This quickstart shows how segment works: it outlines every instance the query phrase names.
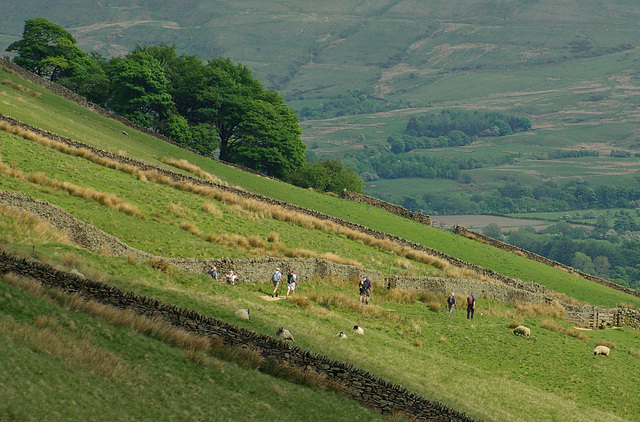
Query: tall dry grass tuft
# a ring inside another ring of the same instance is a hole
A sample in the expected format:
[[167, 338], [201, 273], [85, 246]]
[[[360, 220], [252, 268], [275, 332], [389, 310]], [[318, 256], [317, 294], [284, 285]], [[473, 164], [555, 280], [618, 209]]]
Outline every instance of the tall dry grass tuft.
[[420, 292], [417, 297], [420, 302], [424, 303], [433, 311], [439, 313], [442, 309], [442, 303], [444, 303], [444, 298], [437, 296], [430, 292]]
[[214, 176], [207, 172], [203, 169], [196, 165], [191, 163], [185, 159], [180, 159], [178, 160], [170, 158], [161, 157], [159, 160], [160, 161], [171, 166], [185, 170], [193, 174], [211, 182], [219, 185], [223, 185], [227, 186], [227, 184], [217, 177]]
[[265, 361], [259, 350], [253, 349], [245, 346], [243, 347], [233, 347], [221, 349], [215, 354], [224, 360], [234, 362], [246, 369], [257, 369], [261, 367]]
[[577, 329], [573, 328], [566, 328], [561, 325], [555, 321], [548, 319], [544, 319], [540, 325], [542, 329], [543, 328], [556, 332], [588, 342], [591, 340]]
[[202, 233], [194, 223], [190, 222], [182, 221], [179, 225], [180, 228], [184, 230], [193, 235], [200, 236], [198, 237], [202, 236]]
[[41, 97], [41, 93], [36, 91], [31, 90], [31, 89], [20, 84], [14, 82], [7, 79], [6, 79], [1, 82], [1, 84], [13, 88], [36, 98], [40, 98]]
[[294, 295], [289, 297], [288, 302], [304, 310], [310, 310], [313, 306], [312, 302], [311, 302], [306, 296], [302, 295], [297, 294], [299, 295]]
[[309, 387], [316, 388], [324, 390], [331, 387], [330, 386], [327, 375], [308, 369], [303, 370], [297, 367], [292, 366], [285, 362], [269, 359], [262, 365], [261, 370], [274, 376], [285, 379], [285, 380]]
[[119, 379], [124, 377], [126, 373], [119, 357], [96, 345], [86, 337], [82, 339], [67, 333], [58, 326], [54, 327], [46, 326], [30, 326], [25, 323], [10, 321], [0, 321], [0, 335], [28, 344], [30, 348], [36, 352], [59, 358], [71, 365], [82, 367], [87, 369], [97, 376], [114, 379]]
[[82, 187], [68, 182], [62, 182], [56, 179], [50, 179], [43, 172], [25, 173], [16, 168], [15, 165], [8, 165], [0, 161], [0, 173], [13, 178], [61, 191], [65, 191], [71, 195], [100, 204], [132, 216], [143, 217], [141, 211], [136, 207], [123, 201], [116, 195], [104, 192], [96, 191], [95, 189]]
[[320, 258], [340, 264], [353, 266], [360, 267], [364, 267], [362, 263], [356, 260], [342, 257], [331, 252], [325, 252], [319, 256]]
[[181, 204], [169, 203], [166, 208], [167, 212], [168, 212], [178, 217], [179, 217], [183, 218], [187, 216], [194, 215], [194, 212], [191, 211], [182, 206]]
[[532, 317], [542, 317], [561, 318], [564, 314], [564, 309], [561, 304], [555, 301], [551, 304], [541, 303], [533, 303], [517, 301], [515, 304], [516, 308], [521, 314], [526, 315]]
[[39, 219], [28, 212], [20, 210], [16, 208], [0, 205], [0, 216], [5, 217], [11, 221], [6, 223], [11, 225], [10, 230], [3, 230], [0, 235], [0, 239], [4, 239], [8, 243], [20, 243], [29, 240], [27, 234], [32, 235], [43, 242], [54, 242], [71, 245], [72, 244], [67, 235], [54, 227], [49, 223]]
[[84, 260], [79, 256], [71, 252], [68, 252], [63, 255], [61, 259], [61, 263], [66, 267], [70, 269], [79, 267], [83, 264]]
[[175, 273], [175, 269], [174, 269], [173, 265], [164, 259], [159, 257], [155, 257], [150, 260], [151, 267], [160, 271], [166, 274], [171, 275]]
[[419, 295], [417, 291], [413, 291], [400, 289], [396, 289], [386, 290], [382, 289], [380, 293], [376, 296], [381, 298], [381, 300], [403, 304], [409, 304], [414, 303], [417, 299]]
[[221, 218], [224, 216], [223, 215], [222, 211], [218, 208], [216, 204], [209, 202], [203, 203], [202, 210], [205, 212], [217, 218]]
[[616, 348], [616, 343], [612, 341], [606, 340], [600, 340], [598, 343], [598, 345], [602, 345], [607, 347], [611, 349], [612, 350]]

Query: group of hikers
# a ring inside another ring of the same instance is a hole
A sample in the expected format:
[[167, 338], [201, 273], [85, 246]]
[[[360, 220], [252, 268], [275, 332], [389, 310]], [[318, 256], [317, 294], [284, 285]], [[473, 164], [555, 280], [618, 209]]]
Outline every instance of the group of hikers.
[[[238, 277], [237, 273], [232, 269], [223, 276], [225, 277], [227, 284], [235, 285]], [[220, 277], [216, 266], [212, 266], [207, 272], [215, 281], [219, 281], [219, 277]]]
[[[372, 282], [368, 277], [364, 276], [359, 282], [358, 286], [359, 290], [359, 302], [368, 305], [371, 297], [372, 289]], [[293, 296], [296, 289], [297, 275], [295, 269], [291, 269], [287, 276], [287, 288], [286, 297]], [[273, 290], [270, 296], [275, 298], [279, 296], [278, 291], [283, 275], [279, 266], [272, 275], [271, 280], [273, 284]], [[474, 320], [474, 315], [476, 302], [475, 297], [472, 292], [467, 298], [467, 319]], [[450, 318], [457, 305], [457, 300], [453, 291], [447, 299], [447, 305]], [[232, 268], [225, 276], [227, 284], [235, 285], [238, 276]], [[219, 281], [219, 275], [217, 267], [213, 266], [207, 272], [214, 280]]]
[[[467, 319], [474, 320], [474, 315], [476, 303], [475, 297], [472, 292], [467, 298]], [[447, 304], [449, 311], [449, 317], [451, 317], [453, 311], [456, 306], [457, 300], [453, 291], [447, 299]]]
[[[296, 287], [297, 277], [296, 270], [292, 269], [287, 276], [287, 287], [286, 298], [291, 294], [293, 296], [295, 292]], [[280, 268], [276, 268], [276, 269], [272, 276], [271, 280], [273, 284], [274, 288], [271, 297], [278, 297], [278, 290], [283, 276]]]
[[[287, 289], [286, 298], [290, 295], [294, 295], [296, 288], [297, 277], [296, 270], [292, 269], [287, 276]], [[283, 275], [280, 268], [276, 268], [271, 278], [274, 288], [270, 296], [273, 297], [278, 297], [278, 291]], [[235, 285], [238, 276], [232, 268], [225, 276], [227, 284]], [[207, 272], [215, 281], [220, 281], [220, 276], [216, 266], [212, 266]]]

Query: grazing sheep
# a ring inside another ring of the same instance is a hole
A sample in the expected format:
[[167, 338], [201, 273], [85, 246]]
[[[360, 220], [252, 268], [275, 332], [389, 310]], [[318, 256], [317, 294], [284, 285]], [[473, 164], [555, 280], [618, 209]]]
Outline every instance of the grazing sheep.
[[610, 350], [608, 347], [601, 345], [597, 345], [599, 346], [596, 346], [593, 352], [594, 354], [594, 356], [600, 355], [600, 354], [604, 355], [608, 358]]
[[530, 336], [530, 329], [524, 326], [519, 325], [513, 331], [514, 335], [524, 335], [528, 340]]
[[85, 278], [84, 274], [83, 274], [76, 269], [75, 268], [71, 270], [70, 273], [73, 274], [82, 279], [86, 279]]
[[276, 336], [282, 338], [280, 339], [295, 341], [290, 331], [282, 327], [280, 327], [276, 332]]
[[243, 308], [245, 309], [240, 309], [236, 311], [234, 315], [239, 318], [250, 320], [250, 310], [247, 308]]
[[363, 328], [357, 325], [353, 325], [355, 326], [351, 330], [357, 334], [364, 335], [364, 331]]
[[338, 338], [342, 339], [346, 339], [347, 337], [347, 336], [344, 332], [340, 331], [337, 335]]

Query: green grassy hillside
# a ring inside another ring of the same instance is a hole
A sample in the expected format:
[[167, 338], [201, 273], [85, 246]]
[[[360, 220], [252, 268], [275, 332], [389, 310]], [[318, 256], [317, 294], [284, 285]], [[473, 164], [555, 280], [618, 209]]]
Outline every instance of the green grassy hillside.
[[[77, 268], [88, 277], [271, 335], [284, 323], [294, 334], [298, 345], [356, 365], [477, 418], [489, 421], [583, 420], [587, 417], [631, 421], [637, 416], [639, 379], [627, 375], [638, 364], [640, 344], [637, 332], [627, 329], [581, 332], [564, 323], [554, 307], [522, 305], [516, 308], [480, 297], [475, 321], [467, 321], [459, 308], [450, 320], [440, 309], [445, 298], [429, 294], [389, 291], [376, 284], [372, 305], [360, 306], [355, 284], [321, 279], [302, 284], [294, 300], [265, 301], [270, 286], [259, 281], [233, 286], [212, 283], [207, 274], [189, 275], [167, 267], [162, 272], [146, 262], [91, 253], [71, 245], [52, 229], [21, 214], [3, 209], [0, 213], [0, 240], [4, 249], [50, 263], [66, 270]], [[183, 353], [135, 332], [114, 328], [99, 320], [48, 304], [8, 282], [1, 283], [0, 312], [8, 333], [0, 337], [10, 352], [2, 355], [13, 372], [0, 394], [0, 419], [43, 419], [25, 412], [39, 396], [58, 406], [50, 419], [89, 418], [92, 411], [114, 407], [114, 418], [137, 418], [145, 409], [128, 410], [112, 403], [158, 403], [157, 419], [230, 420], [240, 415], [291, 420], [327, 418], [358, 414], [369, 421], [370, 415], [357, 408], [342, 406], [335, 395], [290, 385], [222, 361], [207, 364], [211, 356], [193, 363]], [[139, 249], [162, 256], [230, 257], [315, 254], [391, 273], [442, 274], [441, 269], [326, 229], [306, 229], [303, 222], [280, 219], [275, 214], [226, 197], [204, 196], [166, 185], [153, 178], [120, 171], [4, 131], [0, 133], [0, 188], [47, 200]], [[638, 306], [639, 300], [528, 260], [359, 204], [286, 185], [199, 157], [99, 116], [1, 71], [0, 76], [29, 89], [0, 85], [0, 113], [104, 149], [170, 167], [165, 158], [184, 159], [230, 184], [391, 233], [526, 281], [534, 281], [581, 300], [607, 305], [623, 302]], [[84, 363], [30, 345], [28, 338], [37, 330], [56, 331], [73, 343], [77, 337], [96, 344], [110, 357], [135, 370], [115, 380], [94, 375], [99, 391], [84, 388], [89, 371]], [[514, 323], [530, 325], [533, 337], [528, 340], [512, 335]], [[592, 356], [593, 347], [603, 341], [613, 348], [610, 358]], [[235, 319], [233, 312], [240, 307], [252, 308], [252, 321]], [[193, 405], [220, 396], [215, 409]], [[349, 330], [355, 324], [365, 327], [365, 336], [350, 335]], [[246, 392], [265, 392], [256, 403]], [[348, 331], [347, 341], [336, 339], [337, 331]], [[54, 363], [66, 359], [62, 377]], [[137, 384], [145, 386], [145, 392], [133, 391]], [[168, 384], [151, 385], [158, 377]], [[64, 387], [65, 395], [51, 393]], [[316, 401], [316, 412], [307, 402]]]

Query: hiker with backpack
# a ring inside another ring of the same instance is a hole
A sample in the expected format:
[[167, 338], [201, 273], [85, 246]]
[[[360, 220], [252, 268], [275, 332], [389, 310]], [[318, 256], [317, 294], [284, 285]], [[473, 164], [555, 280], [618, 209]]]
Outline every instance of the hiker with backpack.
[[295, 293], [297, 276], [295, 269], [292, 269], [289, 273], [287, 277], [287, 291], [286, 296], [287, 298], [291, 292], [292, 297]]
[[274, 289], [271, 295], [271, 297], [278, 297], [278, 290], [282, 275], [280, 268], [276, 268], [276, 271], [273, 273], [272, 278], [272, 282], [274, 286]]
[[452, 292], [450, 296], [447, 299], [447, 303], [449, 310], [449, 317], [451, 317], [453, 310], [456, 306], [456, 299], [454, 293]]
[[361, 279], [359, 283], [360, 303], [364, 302], [366, 306], [367, 305], [369, 304], [370, 296], [371, 296], [372, 284], [370, 280], [369, 280], [366, 276]]
[[473, 320], [475, 307], [475, 298], [472, 292], [467, 298], [467, 319], [469, 319]]

